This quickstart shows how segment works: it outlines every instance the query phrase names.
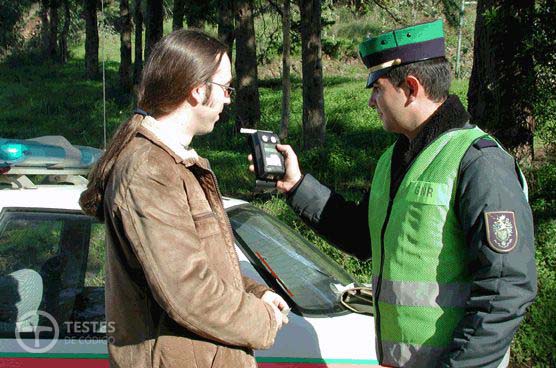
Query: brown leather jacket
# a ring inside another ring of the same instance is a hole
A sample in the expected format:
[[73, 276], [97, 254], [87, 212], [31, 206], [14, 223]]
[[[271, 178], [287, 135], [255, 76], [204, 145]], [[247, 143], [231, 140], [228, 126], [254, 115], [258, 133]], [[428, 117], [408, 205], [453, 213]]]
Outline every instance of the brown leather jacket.
[[268, 288], [241, 275], [231, 229], [214, 174], [209, 168], [208, 161], [198, 156], [184, 160], [149, 130], [141, 127], [137, 135], [120, 154], [108, 183], [104, 198], [107, 232], [106, 309], [108, 325], [109, 351], [111, 366], [136, 368], [149, 367], [257, 367], [252, 350], [269, 348], [273, 343], [278, 329], [272, 308], [259, 299]]

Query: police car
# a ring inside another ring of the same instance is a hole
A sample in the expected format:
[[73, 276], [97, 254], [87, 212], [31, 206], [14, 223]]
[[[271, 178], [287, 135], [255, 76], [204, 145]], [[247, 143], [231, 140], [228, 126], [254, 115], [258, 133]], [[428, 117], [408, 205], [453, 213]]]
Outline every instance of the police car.
[[[28, 140], [0, 139], [0, 367], [81, 367], [108, 367], [106, 330], [114, 327], [104, 319], [104, 226], [80, 211], [78, 200], [87, 183], [86, 176], [90, 167], [103, 152], [97, 149], [72, 145], [62, 137], [49, 136]], [[242, 200], [223, 198], [232, 225], [242, 272], [250, 277], [275, 289], [286, 299], [292, 308], [288, 324], [278, 334], [275, 345], [271, 349], [256, 352], [257, 364], [263, 368], [286, 367], [378, 367], [374, 341], [374, 322], [370, 313], [371, 299], [368, 287], [355, 287], [353, 278], [331, 259], [289, 227], [272, 216]]]

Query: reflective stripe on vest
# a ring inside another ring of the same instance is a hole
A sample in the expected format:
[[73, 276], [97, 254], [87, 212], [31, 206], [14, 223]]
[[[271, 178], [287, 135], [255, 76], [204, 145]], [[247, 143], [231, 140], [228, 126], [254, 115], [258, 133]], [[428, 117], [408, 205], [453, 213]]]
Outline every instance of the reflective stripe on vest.
[[[463, 309], [470, 293], [470, 283], [460, 283], [456, 282], [447, 284], [441, 284], [433, 282], [399, 281], [387, 280], [383, 279], [381, 289], [379, 301], [391, 304], [398, 304], [408, 306], [447, 307], [458, 307]], [[373, 284], [378, 283], [378, 277], [373, 276]]]
[[377, 330], [377, 349], [381, 363], [396, 366], [431, 366], [452, 340], [453, 331], [463, 316], [463, 308], [470, 292], [470, 277], [467, 269], [465, 239], [454, 209], [457, 177], [461, 160], [473, 142], [487, 134], [478, 128], [449, 131], [441, 135], [419, 154], [405, 175], [392, 201], [390, 201], [390, 184], [393, 145], [381, 156], [372, 183], [369, 210], [369, 222], [372, 246], [373, 289], [375, 293], [375, 314]]
[[395, 367], [399, 366], [417, 368], [428, 368], [437, 366], [436, 362], [444, 352], [443, 348], [415, 345], [403, 343], [399, 343], [383, 342], [384, 358], [381, 364]]

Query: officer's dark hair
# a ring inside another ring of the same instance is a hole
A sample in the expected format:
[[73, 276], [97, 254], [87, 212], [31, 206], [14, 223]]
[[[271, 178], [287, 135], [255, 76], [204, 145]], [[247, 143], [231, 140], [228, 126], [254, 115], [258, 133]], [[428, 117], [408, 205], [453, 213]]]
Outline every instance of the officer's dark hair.
[[430, 99], [436, 102], [440, 102], [448, 97], [451, 80], [451, 76], [450, 65], [446, 58], [442, 57], [417, 62], [399, 66], [388, 72], [386, 76], [394, 86], [399, 86], [410, 74], [418, 79], [423, 86], [426, 94]]

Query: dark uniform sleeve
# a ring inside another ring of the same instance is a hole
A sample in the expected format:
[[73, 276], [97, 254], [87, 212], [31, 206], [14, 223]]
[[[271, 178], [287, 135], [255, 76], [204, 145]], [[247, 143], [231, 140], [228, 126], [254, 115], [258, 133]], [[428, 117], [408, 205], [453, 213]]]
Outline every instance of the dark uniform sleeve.
[[[454, 332], [452, 348], [440, 361], [440, 367], [498, 367], [509, 347], [515, 333], [524, 316], [527, 307], [532, 303], [537, 291], [534, 252], [533, 222], [531, 210], [523, 193], [516, 164], [512, 158], [493, 143], [489, 144], [481, 139], [469, 149], [462, 162], [458, 184], [458, 201], [456, 210], [467, 239], [469, 249], [468, 260], [472, 278], [471, 294], [466, 304], [464, 317]], [[507, 233], [500, 233], [500, 222], [510, 226], [502, 227]]]
[[298, 185], [287, 194], [287, 201], [296, 213], [313, 229], [337, 248], [363, 261], [368, 260], [371, 256], [370, 232], [368, 222], [369, 196], [368, 192], [359, 203], [348, 201], [316, 180], [312, 175], [306, 174]]

